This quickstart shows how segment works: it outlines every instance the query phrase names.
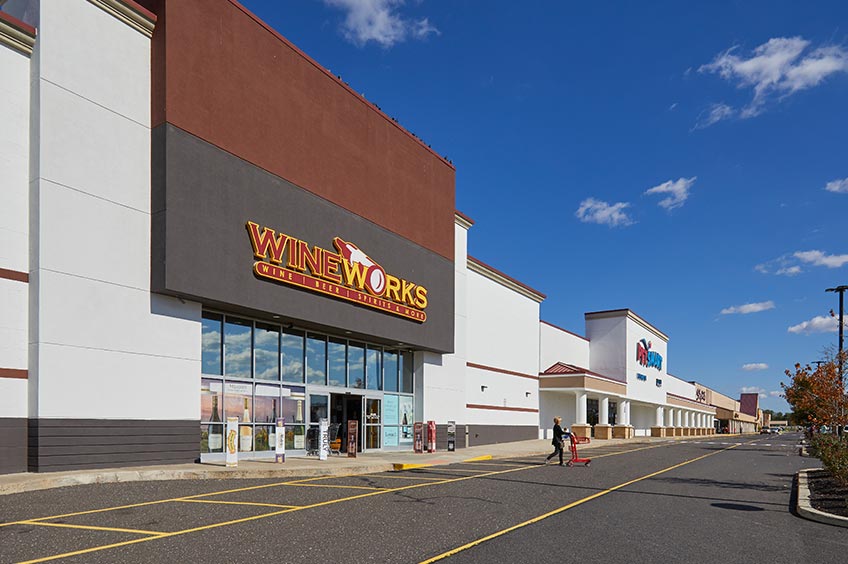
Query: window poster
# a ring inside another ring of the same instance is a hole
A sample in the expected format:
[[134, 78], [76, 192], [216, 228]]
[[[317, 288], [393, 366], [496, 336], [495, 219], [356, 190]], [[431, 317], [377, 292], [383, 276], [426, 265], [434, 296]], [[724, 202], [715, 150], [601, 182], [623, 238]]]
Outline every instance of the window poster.
[[391, 426], [399, 424], [399, 396], [396, 395], [384, 394], [383, 417], [383, 425], [387, 425]]
[[391, 447], [398, 446], [398, 426], [383, 426], [383, 447]]
[[413, 397], [409, 396], [400, 396], [399, 400], [399, 414], [401, 427], [399, 440], [401, 444], [411, 444], [413, 441], [413, 431], [412, 426], [414, 422], [413, 403]]

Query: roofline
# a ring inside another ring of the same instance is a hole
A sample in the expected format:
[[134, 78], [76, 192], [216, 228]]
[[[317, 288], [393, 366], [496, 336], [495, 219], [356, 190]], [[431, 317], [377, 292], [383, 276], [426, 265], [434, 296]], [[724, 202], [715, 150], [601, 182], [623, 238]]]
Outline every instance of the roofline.
[[468, 229], [473, 226], [475, 222], [469, 217], [458, 210], [455, 210], [455, 223], [461, 226], [467, 230]]
[[624, 309], [608, 310], [584, 313], [584, 319], [589, 319], [594, 318], [598, 319], [618, 317], [622, 317], [623, 316], [633, 321], [647, 329], [653, 332], [668, 343], [669, 338], [667, 335], [645, 320], [630, 309]]
[[422, 147], [455, 172], [457, 168], [444, 157], [437, 153], [419, 138], [410, 132], [372, 103], [305, 53], [300, 49], [236, 0], [226, 0], [273, 35], [300, 56], [338, 84], [376, 113], [417, 143]]
[[[599, 378], [610, 381], [626, 385], [628, 381], [624, 380], [620, 380], [611, 376], [601, 374], [576, 365], [572, 365], [559, 361], [558, 361], [543, 372], [540, 372], [540, 377], [545, 376], [545, 377], [558, 376], [570, 376], [582, 374], [586, 376]], [[556, 373], [547, 374], [547, 372], [551, 367], [557, 364], [575, 367], [578, 371], [570, 374]]]
[[482, 275], [490, 279], [539, 303], [546, 299], [546, 295], [492, 267], [469, 255], [467, 258], [467, 265], [469, 269]]
[[9, 47], [27, 56], [31, 56], [35, 43], [37, 33], [37, 29], [7, 13], [0, 11], [0, 43]]
[[586, 337], [578, 334], [563, 328], [547, 321], [540, 319], [540, 323], [542, 323], [551, 327], [569, 334], [584, 340], [587, 342], [592, 342]]
[[132, 0], [88, 0], [93, 4], [148, 37], [152, 37], [154, 28], [157, 21], [157, 17], [154, 13]]

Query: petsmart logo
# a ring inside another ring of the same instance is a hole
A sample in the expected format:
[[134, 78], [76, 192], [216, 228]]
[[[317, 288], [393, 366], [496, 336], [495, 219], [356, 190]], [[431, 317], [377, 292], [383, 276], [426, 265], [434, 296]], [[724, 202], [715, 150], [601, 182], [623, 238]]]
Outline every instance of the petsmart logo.
[[655, 351], [651, 351], [652, 343], [642, 338], [637, 344], [636, 353], [636, 359], [639, 364], [645, 367], [654, 368], [658, 370], [662, 370], [662, 363], [663, 359], [661, 355]]

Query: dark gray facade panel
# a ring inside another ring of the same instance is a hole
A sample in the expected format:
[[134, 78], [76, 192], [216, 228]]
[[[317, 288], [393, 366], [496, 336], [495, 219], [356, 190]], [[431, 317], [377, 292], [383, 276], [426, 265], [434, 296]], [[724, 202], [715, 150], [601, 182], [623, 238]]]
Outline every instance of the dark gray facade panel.
[[29, 471], [40, 472], [143, 465], [191, 463], [197, 460], [200, 441], [200, 421], [177, 421], [45, 419], [31, 419], [28, 423], [27, 455]]
[[27, 419], [23, 418], [0, 418], [0, 474], [18, 473], [27, 471]]
[[469, 446], [475, 446], [538, 439], [538, 426], [498, 426], [476, 425], [469, 425]]
[[[166, 123], [153, 130], [153, 151], [152, 288], [157, 292], [181, 296], [237, 311], [263, 312], [300, 325], [338, 333], [346, 331], [394, 344], [398, 343], [442, 353], [454, 351], [454, 263], [443, 257]], [[427, 321], [423, 324], [366, 307], [283, 284], [260, 279], [253, 274], [254, 257], [246, 225], [248, 220], [335, 253], [332, 240], [337, 236], [356, 245], [384, 268], [387, 273], [428, 288]], [[415, 209], [398, 209], [397, 214], [416, 214]], [[374, 198], [380, 198], [379, 191], [392, 188], [375, 186]]]
[[[448, 438], [447, 433], [447, 424], [436, 424], [436, 449], [439, 451], [447, 450], [447, 442]], [[466, 434], [468, 427], [465, 425], [456, 424], [456, 449], [466, 448]]]

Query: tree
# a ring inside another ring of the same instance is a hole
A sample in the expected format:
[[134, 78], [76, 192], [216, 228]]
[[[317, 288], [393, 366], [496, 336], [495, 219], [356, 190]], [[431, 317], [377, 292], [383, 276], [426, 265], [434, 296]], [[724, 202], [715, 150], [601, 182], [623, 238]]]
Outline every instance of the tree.
[[786, 401], [792, 406], [796, 418], [818, 427], [826, 425], [832, 428], [840, 428], [846, 424], [846, 414], [848, 414], [848, 404], [839, 372], [839, 356], [826, 351], [824, 362], [819, 363], [815, 369], [808, 365], [795, 364], [794, 372], [786, 369], [785, 373], [791, 380], [789, 385], [781, 383]]

